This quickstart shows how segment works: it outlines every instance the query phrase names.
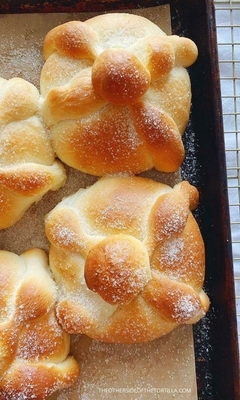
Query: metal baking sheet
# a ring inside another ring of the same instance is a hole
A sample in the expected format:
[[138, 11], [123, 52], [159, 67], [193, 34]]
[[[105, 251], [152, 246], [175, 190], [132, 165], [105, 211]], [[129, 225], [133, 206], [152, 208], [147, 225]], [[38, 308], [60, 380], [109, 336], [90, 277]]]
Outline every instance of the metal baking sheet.
[[138, 1], [112, 1], [83, 1], [79, 2], [69, 1], [53, 1], [49, 3], [14, 1], [2, 1], [0, 7], [0, 13], [29, 13], [36, 12], [41, 13], [52, 12], [56, 13], [67, 12], [97, 11], [101, 12], [131, 8], [137, 9], [165, 4], [170, 4], [172, 29], [173, 33], [190, 37], [198, 45], [199, 55], [197, 62], [189, 69], [192, 85], [192, 106], [191, 117], [184, 138], [187, 151], [186, 158], [182, 168], [182, 177], [197, 186], [200, 192], [200, 204], [195, 214], [204, 238], [206, 249], [206, 279], [205, 288], [211, 299], [211, 308], [207, 316], [194, 327], [194, 336], [198, 393], [199, 400], [213, 399], [220, 400], [236, 400], [240, 398], [239, 377], [239, 363], [235, 298], [228, 193], [227, 186], [225, 153], [218, 60], [216, 33], [215, 12], [213, 0], [200, 0]]

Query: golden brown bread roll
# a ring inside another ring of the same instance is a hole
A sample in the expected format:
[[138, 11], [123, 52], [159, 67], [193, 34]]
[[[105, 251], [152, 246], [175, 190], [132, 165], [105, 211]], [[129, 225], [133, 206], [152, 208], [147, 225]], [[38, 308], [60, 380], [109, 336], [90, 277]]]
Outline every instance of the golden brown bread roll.
[[66, 177], [65, 171], [62, 165], [59, 161], [55, 161], [55, 156], [49, 135], [38, 114], [39, 108], [39, 93], [36, 87], [30, 83], [20, 78], [14, 78], [7, 80], [0, 78], [0, 89], [1, 93], [0, 98], [0, 229], [6, 228], [12, 225], [21, 218], [27, 209], [34, 203], [38, 201], [50, 190], [57, 190], [65, 183]]
[[197, 58], [197, 47], [190, 39], [174, 35], [168, 36], [156, 25], [144, 17], [125, 13], [109, 13], [92, 18], [84, 22], [78, 21], [71, 21], [53, 28], [45, 37], [43, 50], [46, 61], [43, 67], [40, 80], [42, 106], [41, 110], [45, 123], [50, 127], [56, 152], [59, 158], [72, 167], [91, 174], [99, 176], [121, 172], [126, 172], [134, 174], [153, 168], [166, 172], [176, 171], [184, 159], [184, 149], [181, 138], [189, 118], [191, 99], [191, 87], [187, 69]]
[[59, 288], [59, 296], [57, 314], [62, 327], [70, 333], [84, 333], [93, 338], [108, 342], [141, 342], [151, 340], [169, 332], [177, 326], [184, 323], [191, 324], [199, 320], [208, 310], [209, 302], [207, 295], [202, 291], [205, 269], [205, 258], [204, 245], [199, 228], [190, 210], [194, 209], [198, 202], [198, 190], [185, 181], [180, 183], [173, 188], [147, 178], [137, 177], [104, 177], [86, 189], [82, 189], [61, 201], [46, 217], [45, 225], [47, 237], [51, 243], [50, 252], [50, 265]]
[[66, 388], [75, 382], [79, 373], [79, 366], [73, 357], [69, 356], [69, 346], [70, 342], [69, 335], [63, 331], [56, 318], [55, 309], [57, 294], [55, 284], [51, 276], [46, 253], [40, 249], [34, 248], [26, 251], [19, 256], [14, 253], [6, 251], [0, 251], [0, 400], [25, 399], [34, 399], [43, 400], [56, 390]]

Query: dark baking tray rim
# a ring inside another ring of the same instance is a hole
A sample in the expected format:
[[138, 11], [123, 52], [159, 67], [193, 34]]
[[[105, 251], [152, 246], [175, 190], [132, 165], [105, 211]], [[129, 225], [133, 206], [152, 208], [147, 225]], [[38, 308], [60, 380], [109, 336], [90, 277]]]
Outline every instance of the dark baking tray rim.
[[[186, 148], [186, 160], [183, 165], [183, 178], [198, 186], [200, 194], [200, 204], [196, 212], [196, 216], [206, 245], [206, 276], [205, 289], [211, 298], [211, 307], [208, 315], [194, 327], [194, 334], [198, 391], [199, 400], [240, 400], [239, 354], [236, 313], [232, 251], [227, 182], [224, 138], [217, 47], [214, 1], [210, 0], [140, 0], [136, 1], [122, 0], [100, 0], [71, 1], [67, 0], [55, 1], [20, 1], [2, 0], [0, 4], [0, 14], [13, 13], [36, 13], [85, 12], [89, 11], [108, 12], [112, 10], [135, 9], [157, 6], [170, 3], [173, 33], [191, 38], [197, 45], [199, 50], [199, 56], [197, 62], [189, 69], [192, 85], [192, 106], [190, 122], [184, 137]], [[191, 165], [192, 159], [196, 167], [192, 173]], [[189, 140], [194, 141], [194, 146], [188, 146]]]

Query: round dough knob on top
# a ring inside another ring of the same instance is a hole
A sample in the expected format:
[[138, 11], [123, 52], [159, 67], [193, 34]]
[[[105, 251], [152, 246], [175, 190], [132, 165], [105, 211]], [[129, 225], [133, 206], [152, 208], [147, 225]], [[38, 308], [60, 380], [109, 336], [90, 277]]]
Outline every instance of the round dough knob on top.
[[190, 39], [173, 35], [168, 36], [154, 23], [143, 17], [125, 13], [110, 13], [97, 16], [86, 21], [71, 21], [53, 28], [45, 37], [43, 50], [45, 58], [40, 80], [42, 106], [41, 110], [45, 123], [50, 128], [56, 153], [61, 160], [75, 169], [99, 176], [121, 172], [134, 174], [154, 168], [166, 172], [172, 172], [178, 169], [184, 159], [184, 149], [181, 137], [186, 127], [189, 117], [191, 102], [191, 87], [187, 67], [193, 64], [197, 57], [197, 47]]
[[128, 343], [148, 341], [166, 334], [180, 324], [193, 324], [204, 316], [209, 306], [209, 299], [202, 289], [205, 272], [205, 256], [203, 240], [198, 226], [191, 211], [198, 205], [198, 190], [185, 181], [171, 187], [147, 178], [119, 177], [103, 177], [87, 189], [81, 189], [74, 194], [65, 198], [46, 216], [45, 227], [47, 236], [50, 242], [50, 265], [59, 289], [57, 312], [58, 318], [64, 329], [70, 333], [83, 333], [93, 338], [108, 342], [123, 342]]

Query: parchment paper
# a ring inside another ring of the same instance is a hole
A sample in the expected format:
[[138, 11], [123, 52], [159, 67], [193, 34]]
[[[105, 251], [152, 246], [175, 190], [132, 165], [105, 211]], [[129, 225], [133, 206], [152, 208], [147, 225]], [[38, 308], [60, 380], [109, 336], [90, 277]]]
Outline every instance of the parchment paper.
[[[174, 399], [197, 400], [196, 379], [192, 326], [181, 326], [173, 332], [161, 338], [148, 343], [130, 345], [112, 344], [107, 344], [96, 341], [84, 336], [71, 336], [71, 352], [79, 362], [81, 367], [81, 373], [77, 382], [71, 388], [51, 396], [51, 400], [79, 400], [122, 399], [126, 400], [157, 399], [167, 400]], [[14, 76], [22, 77], [39, 87], [39, 76], [43, 62], [42, 51], [43, 38], [50, 29], [59, 24], [74, 19], [86, 20], [95, 14], [82, 13], [80, 14], [36, 14], [0, 15], [0, 76], [8, 79]], [[0, 231], [0, 249], [8, 250], [20, 254], [28, 248], [33, 247], [39, 247], [48, 252], [49, 244], [44, 233], [44, 217], [63, 197], [72, 193], [80, 188], [93, 184], [97, 178], [66, 167], [68, 176], [67, 184], [57, 192], [50, 192], [38, 203], [32, 206], [21, 220], [11, 228]], [[168, 5], [154, 8], [134, 10], [133, 13], [145, 16], [160, 26], [167, 34], [171, 34], [170, 13]], [[173, 185], [180, 180], [179, 170], [173, 174], [162, 174], [152, 171], [142, 175]]]

